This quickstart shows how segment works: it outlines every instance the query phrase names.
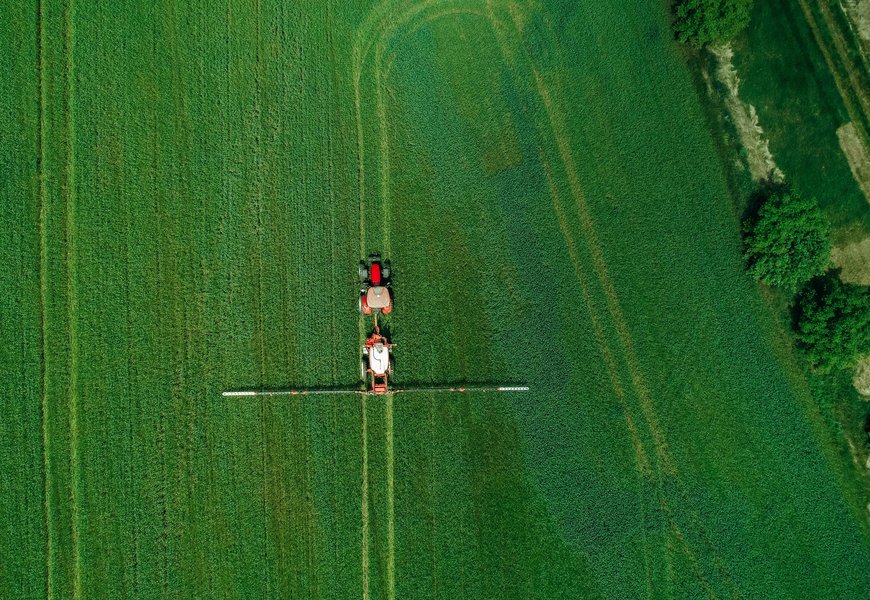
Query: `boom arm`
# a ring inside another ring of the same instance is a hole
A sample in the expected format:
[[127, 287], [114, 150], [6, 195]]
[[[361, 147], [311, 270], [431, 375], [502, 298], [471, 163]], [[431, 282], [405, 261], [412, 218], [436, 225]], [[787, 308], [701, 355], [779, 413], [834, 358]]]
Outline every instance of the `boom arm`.
[[303, 389], [301, 390], [259, 390], [237, 391], [225, 391], [221, 394], [226, 397], [232, 397], [269, 396], [298, 395], [334, 395], [363, 394], [368, 392], [357, 389]]
[[467, 387], [424, 387], [404, 388], [394, 389], [390, 391], [393, 393], [407, 393], [411, 392], [426, 393], [454, 393], [477, 392], [525, 392], [529, 391], [529, 386], [471, 386]]
[[[347, 388], [337, 389], [312, 389], [290, 390], [259, 390], [225, 391], [221, 393], [225, 397], [287, 396], [304, 395], [358, 395], [373, 394], [372, 390], [366, 390]], [[401, 388], [388, 390], [384, 393], [463, 393], [472, 392], [476, 393], [509, 392], [529, 392], [529, 386], [457, 386], [455, 387], [423, 387]]]

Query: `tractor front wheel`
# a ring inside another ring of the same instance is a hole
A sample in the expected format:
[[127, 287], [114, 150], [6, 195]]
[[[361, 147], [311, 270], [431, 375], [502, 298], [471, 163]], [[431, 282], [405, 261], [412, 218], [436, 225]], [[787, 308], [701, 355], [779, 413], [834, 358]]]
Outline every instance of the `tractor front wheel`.
[[389, 280], [391, 275], [391, 264], [389, 260], [382, 262], [381, 273], [383, 280]]
[[365, 262], [361, 261], [358, 268], [359, 276], [361, 283], [365, 283], [368, 279], [369, 275], [369, 270]]

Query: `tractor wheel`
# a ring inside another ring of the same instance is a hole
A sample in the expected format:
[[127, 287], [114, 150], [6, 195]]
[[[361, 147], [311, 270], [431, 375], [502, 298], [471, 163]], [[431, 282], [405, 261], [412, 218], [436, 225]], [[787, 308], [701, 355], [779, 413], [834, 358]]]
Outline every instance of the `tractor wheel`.
[[360, 363], [361, 371], [361, 378], [364, 382], [366, 379], [366, 362], [364, 358]]
[[359, 264], [359, 276], [361, 283], [366, 283], [368, 279], [369, 275], [369, 270], [365, 262], [361, 261]]
[[389, 280], [391, 275], [391, 265], [390, 261], [385, 261], [382, 263], [381, 272], [382, 278], [385, 280]]

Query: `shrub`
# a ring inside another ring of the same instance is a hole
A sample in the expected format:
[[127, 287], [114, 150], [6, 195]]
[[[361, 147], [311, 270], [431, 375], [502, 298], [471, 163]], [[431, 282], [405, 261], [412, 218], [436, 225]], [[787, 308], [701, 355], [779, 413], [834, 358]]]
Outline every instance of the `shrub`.
[[752, 0], [679, 0], [675, 6], [675, 19], [674, 28], [677, 39], [682, 42], [687, 42], [698, 48], [709, 44], [721, 44], [729, 41], [748, 25]]
[[843, 368], [854, 367], [859, 357], [870, 353], [870, 287], [843, 283], [837, 276], [829, 272], [827, 276], [814, 280], [797, 296], [795, 325], [797, 344], [817, 370], [824, 373]]
[[815, 276], [823, 272], [829, 263], [831, 250], [830, 235], [830, 224], [814, 198], [806, 198], [794, 191], [785, 190], [774, 193], [768, 197], [757, 213], [745, 223], [745, 255], [748, 271], [757, 279], [769, 285], [781, 287], [793, 292]]

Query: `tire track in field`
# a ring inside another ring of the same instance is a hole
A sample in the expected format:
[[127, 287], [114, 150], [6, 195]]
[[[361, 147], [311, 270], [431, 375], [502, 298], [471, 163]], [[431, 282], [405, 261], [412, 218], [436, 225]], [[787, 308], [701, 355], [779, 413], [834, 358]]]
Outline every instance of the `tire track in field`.
[[[262, 13], [261, 0], [255, 0], [253, 17], [255, 32], [255, 57], [254, 80], [255, 85], [253, 110], [254, 124], [254, 158], [256, 169], [256, 176], [254, 182], [254, 196], [256, 200], [256, 222], [255, 231], [257, 243], [257, 259], [256, 278], [257, 284], [255, 337], [258, 353], [259, 386], [266, 380], [266, 352], [264, 314], [263, 254], [264, 250], [263, 237], [264, 233], [263, 180], [265, 158], [263, 144], [264, 135], [262, 101], [263, 90], [262, 29]], [[262, 516], [262, 549], [264, 565], [263, 584], [267, 597], [270, 592], [270, 576], [264, 571], [269, 562], [269, 509], [268, 504], [270, 477], [268, 445], [266, 441], [268, 435], [267, 416], [267, 402], [260, 402], [258, 408], [261, 441], [260, 456], [263, 481], [261, 502]]]
[[71, 498], [73, 558], [73, 598], [82, 598], [81, 534], [80, 514], [81, 510], [81, 469], [79, 451], [78, 388], [78, 361], [79, 357], [77, 316], [78, 310], [77, 284], [76, 279], [77, 274], [76, 263], [77, 259], [75, 217], [75, 164], [74, 73], [74, 0], [67, 0], [64, 18], [64, 39], [66, 98], [66, 131], [68, 147], [66, 170], [66, 202], [65, 217], [67, 277], [67, 299], [70, 352], [69, 408], [70, 446], [70, 459], [72, 475], [71, 490]]
[[395, 546], [394, 501], [394, 425], [393, 421], [394, 401], [394, 394], [389, 393], [385, 395], [385, 422], [386, 456], [387, 502], [387, 526], [388, 548], [387, 579], [387, 593], [390, 600], [395, 599]]
[[[655, 472], [641, 436], [640, 430], [634, 418], [619, 375], [619, 367], [605, 335], [598, 310], [592, 296], [579, 253], [573, 238], [566, 211], [554, 177], [552, 168], [542, 148], [539, 148], [540, 156], [556, 216], [581, 292], [585, 304], [588, 310], [596, 338], [607, 368], [611, 386], [615, 393], [624, 414], [639, 473], [639, 483], [656, 486]], [[499, 30], [505, 25], [494, 13], [490, 2], [486, 2], [489, 9], [489, 19], [503, 56], [505, 64], [511, 72], [515, 83], [520, 78], [504, 40], [504, 33]], [[649, 555], [645, 544], [643, 554], [647, 592], [652, 598], [653, 580]], [[511, 5], [511, 13], [519, 34], [519, 27], [515, 7]], [[646, 522], [645, 510], [641, 518]]]
[[[701, 571], [698, 561], [680, 528], [673, 517], [673, 513], [667, 500], [664, 495], [660, 469], [662, 456], [654, 469], [644, 445], [640, 431], [635, 423], [618, 375], [618, 367], [601, 328], [597, 309], [591, 297], [568, 222], [568, 218], [558, 192], [549, 162], [542, 156], [543, 165], [553, 201], [554, 210], [582, 291], [584, 302], [588, 308], [599, 345], [605, 357], [613, 389], [616, 393], [625, 416], [629, 433], [642, 478], [649, 484], [655, 487], [655, 493], [673, 534], [680, 543], [683, 552], [690, 562], [699, 580], [711, 598], [715, 596], [709, 583]], [[648, 592], [652, 595], [651, 570], [645, 550], [645, 568], [648, 584]], [[648, 429], [650, 424], [644, 419]]]
[[362, 600], [369, 600], [370, 583], [369, 583], [368, 522], [369, 517], [368, 512], [368, 454], [367, 431], [366, 394], [362, 394], [360, 403], [361, 407], [362, 433], [362, 475], [361, 494], [362, 498], [361, 502], [362, 538], [362, 555], [361, 559], [362, 565], [363, 589]]
[[577, 171], [565, 132], [564, 119], [554, 106], [550, 92], [538, 70], [533, 68], [535, 84], [548, 114], [553, 133], [575, 205], [575, 210], [581, 224], [597, 277], [605, 293], [607, 307], [616, 326], [619, 339], [629, 370], [633, 386], [637, 392], [646, 423], [654, 442], [656, 456], [669, 475], [675, 475], [668, 448], [657, 417], [651, 404], [651, 397], [637, 360], [632, 339], [616, 292], [610, 278], [592, 217], [577, 175]]
[[36, 0], [35, 6], [36, 22], [36, 41], [37, 133], [38, 149], [36, 157], [38, 229], [39, 250], [38, 259], [39, 287], [38, 312], [40, 335], [40, 378], [41, 406], [40, 410], [43, 459], [43, 518], [45, 553], [45, 590], [47, 599], [53, 597], [53, 589], [52, 582], [54, 577], [52, 533], [53, 521], [51, 516], [50, 501], [53, 491], [50, 473], [50, 463], [46, 359], [47, 331], [46, 327], [47, 315], [47, 270], [48, 254], [46, 232], [46, 179], [44, 170], [45, 158], [45, 107], [46, 103], [45, 86], [44, 30], [42, 0]]
[[483, 18], [487, 16], [484, 12], [460, 5], [452, 8], [446, 8], [436, 13], [424, 14], [426, 10], [437, 6], [432, 1], [418, 3], [408, 10], [399, 21], [399, 25], [406, 26], [415, 18], [423, 14], [423, 19], [398, 34], [391, 30], [383, 30], [376, 47], [374, 63], [376, 110], [379, 125], [380, 161], [380, 187], [382, 208], [384, 247], [388, 251], [390, 243], [390, 214], [391, 198], [389, 190], [390, 185], [390, 150], [387, 113], [384, 97], [384, 90], [397, 55], [397, 49], [392, 52], [385, 67], [383, 62], [389, 43], [394, 41], [397, 46], [426, 25], [434, 21], [448, 16], [463, 15], [475, 15]]
[[[359, 257], [366, 257], [365, 206], [365, 151], [362, 120], [360, 79], [361, 75], [361, 56], [360, 35], [367, 26], [358, 30], [357, 39], [352, 50], [353, 62], [352, 76], [354, 92], [354, 104], [357, 144], [357, 173], [358, 183]], [[362, 593], [363, 600], [370, 600], [368, 539], [369, 535], [368, 510], [368, 436], [366, 396], [364, 393], [360, 398], [362, 450], [361, 481], [361, 549]], [[363, 315], [358, 317], [358, 333], [359, 347], [363, 346], [365, 338], [365, 325]]]
[[[642, 482], [653, 479], [653, 471], [638, 428], [633, 417], [618, 373], [619, 369], [605, 336], [598, 313], [591, 295], [588, 282], [571, 233], [563, 203], [548, 160], [541, 151], [541, 159], [551, 196], [554, 210], [580, 287], [584, 302], [588, 310], [598, 344], [604, 357], [613, 390], [616, 394], [625, 418]], [[652, 578], [650, 561], [646, 545], [644, 545], [644, 563], [648, 592], [652, 598]], [[645, 510], [641, 518], [646, 522]]]

